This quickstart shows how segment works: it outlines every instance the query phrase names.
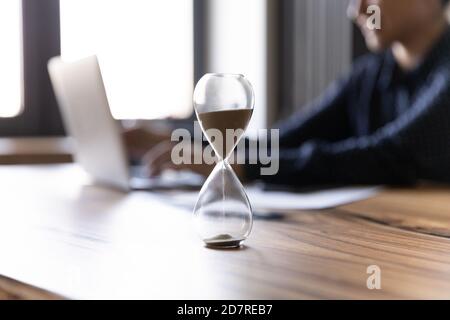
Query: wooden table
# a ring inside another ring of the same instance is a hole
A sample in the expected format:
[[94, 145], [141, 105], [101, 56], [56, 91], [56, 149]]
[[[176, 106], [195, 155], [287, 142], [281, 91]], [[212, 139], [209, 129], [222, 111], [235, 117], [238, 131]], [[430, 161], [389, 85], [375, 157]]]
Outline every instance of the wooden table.
[[0, 165], [7, 164], [33, 164], [42, 163], [46, 164], [51, 163], [67, 163], [72, 162], [72, 155], [73, 147], [70, 138], [64, 137], [5, 137], [0, 137]]
[[[13, 248], [8, 252], [28, 253], [26, 243], [14, 232], [26, 218], [38, 223], [29, 226], [40, 230], [36, 237], [42, 240], [42, 232], [49, 232], [52, 248], [45, 251], [54, 251], [57, 260], [60, 244], [74, 250], [74, 263], [80, 263], [77, 281], [83, 281], [94, 273], [96, 277], [73, 291], [84, 293], [81, 297], [195, 298], [272, 299], [426, 299], [450, 299], [450, 189], [446, 187], [424, 186], [413, 189], [390, 189], [371, 199], [333, 209], [313, 212], [304, 211], [287, 214], [284, 219], [275, 221], [255, 220], [251, 236], [241, 250], [218, 251], [203, 248], [190, 227], [190, 213], [169, 209], [158, 201], [158, 195], [138, 192], [127, 195], [87, 185], [80, 187], [79, 181], [74, 182], [71, 166], [47, 167], [33, 170], [18, 166], [13, 168], [2, 166], [0, 170], [0, 194], [9, 198], [0, 213], [0, 220], [11, 214], [17, 215], [9, 228], [12, 243], [0, 245], [0, 257], [5, 257], [5, 248]], [[58, 298], [62, 296], [0, 276], [0, 298]], [[381, 271], [381, 290], [367, 289], [367, 267], [377, 265]], [[33, 270], [44, 275], [46, 269], [39, 268], [40, 255], [36, 254], [22, 276], [39, 282], [42, 277], [34, 277]], [[95, 293], [83, 288], [90, 285], [103, 288]], [[40, 182], [46, 176], [44, 190], [36, 190]], [[66, 298], [80, 298], [70, 292], [66, 285]], [[121, 281], [121, 271], [134, 273]], [[115, 288], [115, 293], [109, 296], [108, 288]], [[24, 263], [27, 257], [19, 257], [19, 262]], [[22, 236], [32, 238], [27, 230]], [[0, 236], [1, 243], [10, 238]], [[24, 182], [30, 182], [31, 186], [22, 187]], [[64, 264], [56, 261], [52, 267]], [[11, 181], [13, 176], [22, 183]], [[37, 243], [36, 250], [44, 248]], [[91, 270], [93, 264], [99, 270]]]

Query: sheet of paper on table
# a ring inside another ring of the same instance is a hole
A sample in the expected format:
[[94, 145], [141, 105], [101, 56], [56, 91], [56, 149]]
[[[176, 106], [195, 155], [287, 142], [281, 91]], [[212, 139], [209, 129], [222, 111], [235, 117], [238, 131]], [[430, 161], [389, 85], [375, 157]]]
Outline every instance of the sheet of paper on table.
[[[300, 193], [296, 192], [274, 191], [265, 191], [258, 187], [253, 186], [245, 189], [253, 209], [256, 211], [278, 211], [301, 210], [320, 210], [335, 207], [369, 198], [377, 194], [383, 188], [379, 186], [351, 187], [347, 187]], [[198, 196], [198, 192], [186, 192], [173, 195], [175, 203], [182, 206], [194, 207]]]

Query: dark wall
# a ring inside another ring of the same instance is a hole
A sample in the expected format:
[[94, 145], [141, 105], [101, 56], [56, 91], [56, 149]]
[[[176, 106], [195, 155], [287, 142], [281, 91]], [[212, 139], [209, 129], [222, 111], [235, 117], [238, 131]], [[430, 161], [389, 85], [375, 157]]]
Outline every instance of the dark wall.
[[64, 134], [63, 126], [48, 74], [47, 69], [47, 62], [49, 58], [60, 54], [59, 0], [23, 0], [23, 46], [24, 50], [23, 63], [24, 94], [23, 111], [19, 116], [9, 119], [0, 119], [0, 136], [48, 136]]

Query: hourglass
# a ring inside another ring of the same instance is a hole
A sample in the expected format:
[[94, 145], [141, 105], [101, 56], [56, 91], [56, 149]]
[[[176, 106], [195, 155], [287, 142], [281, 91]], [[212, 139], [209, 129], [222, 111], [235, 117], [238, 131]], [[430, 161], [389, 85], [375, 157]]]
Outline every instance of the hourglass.
[[194, 95], [194, 106], [197, 117], [203, 132], [219, 160], [212, 172], [201, 189], [194, 211], [195, 224], [200, 237], [208, 247], [217, 248], [232, 248], [239, 247], [244, 240], [249, 236], [252, 226], [252, 209], [243, 186], [234, 172], [228, 161], [230, 156], [238, 143], [247, 127], [252, 115], [254, 103], [254, 96], [252, 86], [244, 76], [232, 74], [206, 74], [200, 79], [195, 88]]

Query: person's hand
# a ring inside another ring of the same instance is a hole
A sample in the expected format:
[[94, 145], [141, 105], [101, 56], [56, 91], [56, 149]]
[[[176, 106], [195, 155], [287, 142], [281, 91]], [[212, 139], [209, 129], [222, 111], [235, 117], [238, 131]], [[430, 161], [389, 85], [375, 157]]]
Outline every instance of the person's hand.
[[141, 128], [125, 129], [123, 135], [124, 140], [129, 156], [134, 159], [139, 159], [150, 150], [154, 147], [160, 143], [164, 141], [170, 141], [170, 134], [163, 132], [156, 132]]
[[[175, 164], [172, 160], [172, 150], [175, 145], [175, 143], [168, 140], [160, 143], [151, 149], [143, 156], [142, 161], [146, 166], [148, 171], [151, 176], [155, 176], [160, 175], [163, 171], [168, 169], [177, 170], [188, 170], [197, 173], [206, 177], [210, 174], [213, 169], [215, 164], [210, 165], [205, 163], [199, 164], [189, 163]], [[193, 150], [195, 149], [193, 143], [190, 149]], [[189, 156], [193, 160], [193, 154]]]
[[[176, 143], [169, 141], [163, 141], [147, 152], [143, 158], [143, 162], [147, 167], [147, 169], [151, 176], [160, 175], [165, 169], [180, 170], [188, 170], [197, 173], [206, 177], [212, 172], [216, 163], [210, 164], [205, 163], [197, 164], [192, 163], [188, 164], [184, 163], [175, 165], [172, 159], [172, 150]], [[233, 163], [232, 168], [240, 180], [244, 177], [244, 167], [241, 165], [234, 165]], [[191, 150], [201, 150], [202, 153], [204, 148], [195, 148], [193, 143], [189, 149]], [[190, 157], [193, 161], [194, 155], [191, 153]]]

